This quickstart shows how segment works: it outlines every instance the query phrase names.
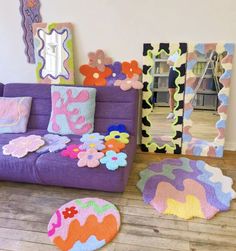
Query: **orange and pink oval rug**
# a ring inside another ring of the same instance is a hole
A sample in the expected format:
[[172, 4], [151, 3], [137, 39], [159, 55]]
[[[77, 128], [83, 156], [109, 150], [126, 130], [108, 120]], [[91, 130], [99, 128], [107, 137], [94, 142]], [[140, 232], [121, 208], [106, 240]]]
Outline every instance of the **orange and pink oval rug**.
[[107, 201], [96, 198], [85, 198], [74, 200], [64, 205], [54, 213], [48, 225], [48, 235], [51, 240], [60, 250], [67, 251], [83, 251], [81, 250], [91, 251], [96, 250], [111, 242], [118, 232], [120, 227], [120, 215], [118, 209], [114, 205]]

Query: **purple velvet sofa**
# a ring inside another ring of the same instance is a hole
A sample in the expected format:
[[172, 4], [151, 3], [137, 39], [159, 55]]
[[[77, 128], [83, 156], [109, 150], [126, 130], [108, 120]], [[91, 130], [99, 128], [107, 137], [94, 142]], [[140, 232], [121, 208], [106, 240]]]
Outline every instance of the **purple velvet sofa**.
[[3, 94], [3, 91], [4, 85], [0, 83], [0, 96], [4, 95]]
[[[0, 134], [0, 180], [2, 180], [50, 185], [107, 191], [118, 192], [123, 192], [127, 183], [133, 160], [136, 152], [138, 111], [138, 90], [132, 90], [125, 92], [116, 87], [97, 87], [95, 123], [95, 132], [105, 133], [108, 126], [112, 124], [117, 124], [121, 123], [125, 124], [130, 134], [130, 142], [126, 147], [124, 151], [128, 156], [128, 166], [114, 171], [109, 171], [102, 165], [95, 169], [83, 168], [77, 167], [77, 160], [62, 157], [59, 153], [48, 153], [42, 154], [32, 153], [21, 159], [11, 157], [3, 155], [1, 149], [3, 145], [7, 144], [10, 140], [20, 136], [33, 134], [40, 135], [46, 134], [51, 110], [51, 85], [35, 84], [8, 84], [4, 86], [2, 96], [7, 97], [32, 96], [33, 100], [27, 133], [23, 134]], [[79, 136], [69, 135], [72, 143], [79, 143]], [[0, 85], [0, 93], [2, 88]]]

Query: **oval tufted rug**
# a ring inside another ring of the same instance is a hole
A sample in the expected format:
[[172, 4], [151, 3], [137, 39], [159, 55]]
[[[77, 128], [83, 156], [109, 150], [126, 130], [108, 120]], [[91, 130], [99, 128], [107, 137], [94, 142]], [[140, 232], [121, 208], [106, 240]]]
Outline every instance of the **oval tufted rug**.
[[219, 168], [213, 167], [202, 161], [191, 160], [186, 158], [180, 158], [178, 159], [166, 159], [160, 162], [153, 163], [148, 166], [148, 168], [140, 172], [140, 179], [137, 186], [143, 194], [144, 202], [153, 206], [159, 213], [176, 215], [177, 216], [186, 219], [196, 217], [208, 219], [212, 218], [217, 212], [229, 210], [231, 200], [236, 198], [236, 192], [232, 189], [233, 181], [230, 177], [224, 176]]
[[119, 230], [120, 226], [120, 216], [119, 212], [115, 206], [109, 202], [98, 198], [84, 198], [74, 200], [64, 205], [55, 212], [48, 225], [48, 235], [51, 240], [60, 250], [67, 251], [90, 251], [97, 250], [111, 241], [115, 237]]

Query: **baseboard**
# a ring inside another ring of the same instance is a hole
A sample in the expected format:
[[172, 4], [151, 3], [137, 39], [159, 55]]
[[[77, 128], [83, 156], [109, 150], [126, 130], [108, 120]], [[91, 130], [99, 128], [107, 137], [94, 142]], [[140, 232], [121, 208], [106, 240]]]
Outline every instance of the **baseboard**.
[[[229, 142], [225, 144], [224, 149], [225, 150], [232, 151], [236, 151], [236, 143], [230, 142]], [[140, 137], [138, 137], [137, 144], [140, 145], [141, 143]]]
[[236, 151], [236, 143], [232, 142], [226, 142], [225, 145], [224, 149], [230, 151]]

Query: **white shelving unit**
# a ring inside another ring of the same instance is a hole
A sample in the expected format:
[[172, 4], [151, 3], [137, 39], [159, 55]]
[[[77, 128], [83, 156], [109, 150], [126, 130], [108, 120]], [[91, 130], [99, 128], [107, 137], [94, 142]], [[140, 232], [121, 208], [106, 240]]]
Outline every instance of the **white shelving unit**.
[[[202, 86], [198, 89], [196, 97], [194, 109], [209, 110], [217, 110], [218, 104], [218, 95], [216, 90], [214, 90], [213, 86], [215, 86], [213, 80], [214, 82], [213, 74], [212, 70], [209, 69], [204, 76]], [[202, 58], [198, 59], [197, 63], [194, 68], [193, 71], [199, 80], [202, 77], [204, 70], [206, 67], [208, 60], [207, 58]]]
[[[159, 55], [162, 56], [158, 58], [153, 56], [154, 66], [152, 69], [151, 73], [153, 77], [153, 82], [151, 87], [153, 94], [152, 102], [154, 106], [168, 107], [169, 106], [168, 102], [169, 98], [168, 87], [169, 67], [167, 63], [168, 57], [165, 55]], [[218, 105], [218, 98], [216, 90], [213, 89], [213, 79], [212, 72], [207, 73], [204, 77], [204, 85], [198, 91], [196, 96], [195, 109], [210, 110], [216, 110]], [[195, 74], [197, 78], [201, 78], [204, 69], [207, 62], [207, 58], [200, 58], [197, 63], [195, 67]]]
[[153, 96], [153, 105], [156, 106], [168, 106], [168, 82], [169, 72], [169, 68], [167, 64], [167, 59], [168, 59], [166, 55], [161, 55], [161, 57], [153, 57], [154, 65], [153, 69], [152, 70], [153, 82], [152, 86]]

